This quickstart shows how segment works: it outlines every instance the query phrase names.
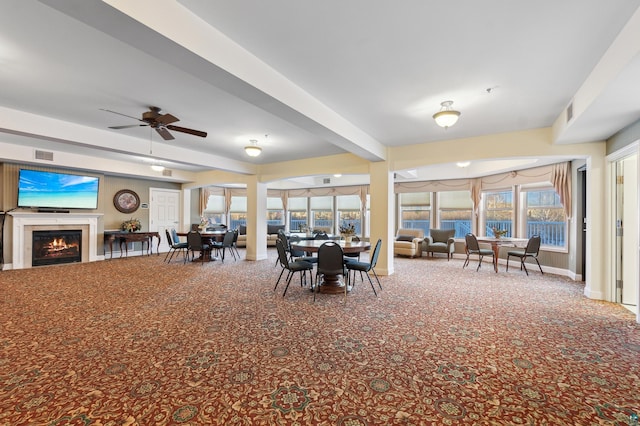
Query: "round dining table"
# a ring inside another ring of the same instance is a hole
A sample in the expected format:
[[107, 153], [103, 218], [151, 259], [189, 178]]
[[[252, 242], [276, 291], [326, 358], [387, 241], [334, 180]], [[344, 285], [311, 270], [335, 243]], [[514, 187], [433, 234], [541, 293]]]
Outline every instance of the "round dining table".
[[[223, 241], [226, 230], [207, 231], [200, 232], [201, 237], [203, 244], [210, 244], [214, 241], [220, 242]], [[214, 261], [219, 260], [217, 257], [213, 256], [211, 252], [208, 252], [206, 255], [204, 252], [200, 252], [199, 261]], [[177, 232], [177, 235], [181, 237], [186, 237], [188, 234], [188, 232]]]
[[[340, 279], [340, 275], [331, 275], [325, 274], [323, 278], [323, 282], [318, 284], [320, 293], [335, 294], [344, 293], [344, 287], [346, 284]], [[371, 249], [371, 243], [366, 241], [350, 242], [349, 243], [343, 240], [334, 241], [340, 245], [344, 253], [359, 253], [367, 251]], [[301, 241], [296, 241], [291, 243], [291, 249], [314, 253], [318, 251], [321, 245], [329, 241], [330, 240], [305, 240]]]
[[490, 244], [492, 250], [494, 254], [493, 258], [493, 262], [494, 270], [497, 274], [498, 270], [499, 250], [501, 246], [524, 247], [528, 241], [528, 239], [516, 238], [505, 237], [495, 238], [497, 237], [478, 236], [476, 238], [479, 243], [483, 243]]
[[[226, 230], [224, 231], [220, 230], [218, 231], [208, 231], [210, 232], [203, 231], [199, 231], [203, 241], [205, 240], [222, 241], [226, 232]], [[188, 232], [177, 232], [177, 235], [182, 237], [186, 237], [188, 234]]]

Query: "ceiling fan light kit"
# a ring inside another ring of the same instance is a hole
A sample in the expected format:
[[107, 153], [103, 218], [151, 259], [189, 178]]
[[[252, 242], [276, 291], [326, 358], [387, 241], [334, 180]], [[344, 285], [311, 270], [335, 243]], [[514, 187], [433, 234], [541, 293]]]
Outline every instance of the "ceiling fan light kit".
[[251, 157], [256, 157], [260, 155], [262, 151], [262, 148], [257, 145], [257, 140], [250, 140], [251, 145], [248, 145], [244, 147], [244, 149], [247, 155]]
[[139, 124], [115, 126], [110, 126], [109, 129], [122, 129], [135, 127], [148, 126], [156, 130], [157, 133], [165, 140], [172, 140], [176, 138], [168, 131], [170, 130], [189, 134], [205, 138], [207, 134], [206, 132], [173, 125], [171, 124], [180, 121], [178, 118], [170, 114], [160, 114], [161, 109], [154, 106], [149, 107], [149, 111], [143, 112], [141, 119], [117, 112], [112, 110], [102, 109], [104, 111], [120, 115], [140, 121], [145, 124]]
[[457, 111], [452, 108], [453, 101], [445, 101], [441, 103], [441, 110], [433, 115], [433, 118], [438, 125], [446, 129], [454, 125], [457, 121], [461, 113]]

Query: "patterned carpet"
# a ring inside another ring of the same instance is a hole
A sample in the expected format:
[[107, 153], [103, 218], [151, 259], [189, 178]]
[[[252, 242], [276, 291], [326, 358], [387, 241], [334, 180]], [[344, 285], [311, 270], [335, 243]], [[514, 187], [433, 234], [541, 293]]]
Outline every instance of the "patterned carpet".
[[368, 282], [357, 282], [345, 305], [342, 295], [320, 295], [314, 304], [312, 294], [295, 280], [283, 299], [283, 285], [273, 289], [280, 268], [275, 268], [275, 250], [269, 249], [271, 260], [256, 262], [226, 260], [204, 264], [162, 263], [164, 255], [0, 272], [0, 425], [364, 425], [626, 425], [632, 412], [640, 412], [640, 331], [631, 313], [614, 304], [585, 299], [582, 284], [533, 270], [528, 277], [516, 267], [495, 275], [490, 267], [462, 269], [463, 258], [395, 259], [396, 274], [381, 279], [384, 288], [376, 299]]

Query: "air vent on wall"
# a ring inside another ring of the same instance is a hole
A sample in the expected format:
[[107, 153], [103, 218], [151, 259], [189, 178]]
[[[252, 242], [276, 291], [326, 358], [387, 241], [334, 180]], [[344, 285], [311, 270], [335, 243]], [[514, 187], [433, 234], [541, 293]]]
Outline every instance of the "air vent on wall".
[[164, 169], [162, 172], [162, 176], [171, 177], [172, 175], [172, 171], [169, 169]]
[[53, 161], [53, 152], [39, 150], [35, 150], [35, 159], [40, 160]]
[[323, 178], [323, 184], [330, 184], [331, 182], [330, 178]]

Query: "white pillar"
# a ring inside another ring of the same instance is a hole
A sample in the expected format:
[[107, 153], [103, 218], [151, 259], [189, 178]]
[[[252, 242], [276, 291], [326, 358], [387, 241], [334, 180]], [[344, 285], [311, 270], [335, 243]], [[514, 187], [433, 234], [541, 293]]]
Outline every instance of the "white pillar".
[[372, 213], [370, 217], [371, 222], [370, 227], [370, 237], [373, 248], [378, 238], [382, 238], [382, 244], [376, 268], [376, 272], [380, 275], [390, 275], [394, 273], [393, 254], [393, 239], [395, 235], [395, 212], [394, 191], [393, 174], [389, 169], [389, 162], [374, 162], [370, 163], [370, 209]]
[[616, 283], [611, 283], [610, 276], [606, 271], [611, 269], [609, 252], [611, 248], [605, 242], [610, 240], [607, 235], [610, 227], [606, 225], [605, 212], [606, 201], [605, 197], [606, 163], [603, 146], [602, 156], [592, 156], [587, 159], [586, 223], [586, 274], [584, 294], [589, 298], [601, 300], [611, 300], [607, 289]]
[[262, 260], [267, 259], [267, 224], [266, 220], [267, 206], [267, 189], [266, 184], [258, 182], [257, 177], [253, 176], [247, 184], [247, 227], [246, 260]]

